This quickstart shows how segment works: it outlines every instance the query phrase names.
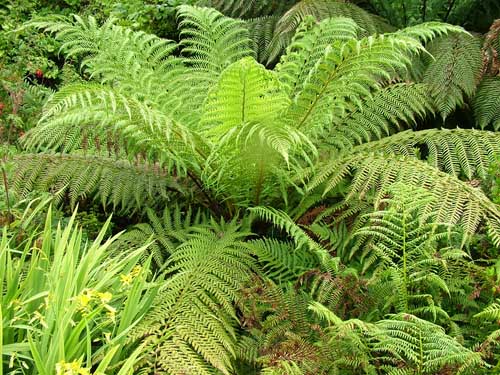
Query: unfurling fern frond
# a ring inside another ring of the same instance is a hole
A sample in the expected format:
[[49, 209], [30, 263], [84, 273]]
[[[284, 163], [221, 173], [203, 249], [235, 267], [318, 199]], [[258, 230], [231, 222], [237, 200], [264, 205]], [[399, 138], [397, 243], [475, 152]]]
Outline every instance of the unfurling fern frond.
[[480, 78], [481, 64], [481, 52], [480, 41], [476, 38], [470, 35], [463, 33], [452, 33], [434, 40], [427, 47], [428, 51], [434, 56], [433, 60], [429, 61], [428, 66], [424, 74], [424, 82], [428, 84], [432, 95], [435, 99], [438, 110], [443, 118], [448, 117], [457, 107], [462, 106], [465, 100], [472, 97], [475, 91]]
[[126, 212], [143, 210], [147, 206], [153, 207], [160, 203], [159, 199], [168, 202], [174, 194], [182, 191], [182, 187], [175, 179], [161, 170], [158, 166], [145, 164], [135, 165], [127, 161], [95, 156], [43, 154], [16, 155], [14, 161], [16, 168], [13, 184], [14, 189], [22, 195], [34, 190], [57, 193], [56, 197], [59, 201], [67, 194], [70, 202], [73, 206], [80, 200], [89, 197], [100, 201], [104, 207], [110, 206], [114, 209], [118, 209]]
[[141, 366], [148, 373], [154, 373], [152, 368], [174, 374], [216, 374], [221, 373], [229, 375], [232, 371], [232, 361], [236, 348], [236, 329], [237, 321], [233, 305], [242, 286], [248, 282], [254, 265], [251, 246], [242, 241], [247, 233], [239, 232], [235, 224], [223, 232], [206, 228], [199, 228], [189, 235], [189, 239], [172, 252], [167, 264], [166, 273], [169, 277], [161, 289], [155, 302], [156, 306], [131, 332], [130, 340], [144, 342], [148, 354], [146, 362]]
[[491, 126], [497, 131], [500, 129], [500, 77], [485, 77], [482, 81], [478, 88], [473, 101], [473, 107], [475, 119], [478, 126], [482, 129]]

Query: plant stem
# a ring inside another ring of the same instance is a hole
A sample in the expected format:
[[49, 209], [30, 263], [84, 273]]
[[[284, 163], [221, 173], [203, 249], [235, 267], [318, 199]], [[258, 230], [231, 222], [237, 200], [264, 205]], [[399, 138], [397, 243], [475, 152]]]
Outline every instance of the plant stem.
[[6, 196], [6, 203], [8, 214], [8, 218], [7, 222], [9, 225], [12, 218], [12, 214], [11, 211], [10, 202], [9, 189], [7, 177], [6, 172], [3, 166], [1, 167], [3, 180]]

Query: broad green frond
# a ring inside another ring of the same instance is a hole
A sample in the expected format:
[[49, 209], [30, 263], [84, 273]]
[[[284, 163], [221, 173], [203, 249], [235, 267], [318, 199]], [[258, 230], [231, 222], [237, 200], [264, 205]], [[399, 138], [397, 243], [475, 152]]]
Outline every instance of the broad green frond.
[[424, 82], [428, 84], [432, 95], [435, 99], [438, 110], [443, 118], [448, 117], [457, 107], [462, 106], [465, 100], [472, 97], [475, 91], [480, 78], [481, 64], [481, 54], [480, 41], [476, 38], [470, 35], [463, 33], [451, 33], [432, 41], [427, 47], [428, 51], [435, 57], [432, 60], [429, 58], [428, 66], [424, 74]]
[[156, 105], [121, 93], [119, 89], [100, 85], [86, 84], [68, 85], [54, 95], [49, 101], [38, 126], [34, 128], [26, 135], [25, 144], [28, 149], [48, 149], [69, 152], [83, 148], [99, 149], [110, 141], [121, 151], [133, 157], [139, 154], [147, 155], [150, 160], [154, 160], [170, 168], [184, 169], [183, 164], [186, 160], [178, 155], [184, 152], [186, 157], [192, 152], [192, 137], [190, 131], [179, 123], [172, 120], [167, 111], [163, 111]]
[[300, 275], [305, 272], [318, 266], [317, 261], [314, 255], [303, 247], [295, 247], [292, 243], [279, 241], [271, 238], [266, 238], [253, 241], [251, 243], [255, 250], [255, 254], [261, 266], [262, 271], [266, 276], [279, 283], [295, 282]]
[[319, 60], [324, 54], [325, 50], [328, 46], [336, 41], [348, 41], [356, 38], [360, 30], [359, 26], [352, 20], [348, 18], [335, 17], [326, 19], [316, 24], [312, 18], [307, 18], [299, 27], [285, 53], [282, 57], [280, 63], [276, 66], [275, 70], [288, 95], [293, 99], [301, 87], [301, 86]]
[[429, 88], [426, 84], [416, 83], [401, 83], [388, 86], [374, 93], [371, 98], [365, 100], [362, 107], [347, 114], [340, 123], [333, 123], [329, 132], [324, 136], [325, 142], [336, 147], [339, 151], [386, 137], [405, 128], [404, 125], [415, 125], [418, 120], [434, 112], [434, 104], [432, 99], [429, 95]]
[[407, 367], [409, 374], [435, 374], [446, 367], [453, 367], [453, 374], [472, 374], [480, 367], [486, 366], [481, 357], [480, 353], [475, 352], [463, 346], [454, 338], [447, 335], [442, 327], [409, 314], [398, 314], [376, 323], [379, 333], [375, 336], [378, 340], [372, 350], [381, 354], [385, 353], [401, 361], [403, 368]]
[[267, 70], [250, 57], [230, 65], [221, 75], [215, 87], [211, 90], [207, 99], [201, 124], [201, 135], [214, 143], [212, 153], [207, 159], [203, 179], [208, 186], [213, 186], [217, 191], [228, 193], [234, 197], [248, 197], [254, 194], [253, 202], [258, 205], [262, 196], [266, 196], [269, 191], [264, 191], [264, 187], [269, 188], [275, 186], [276, 170], [289, 167], [290, 163], [295, 164], [293, 158], [295, 153], [304, 159], [308, 159], [307, 151], [314, 155], [315, 149], [305, 135], [284, 122], [282, 116], [289, 104], [289, 99], [284, 93], [274, 72]]
[[326, 128], [330, 127], [332, 122], [338, 122], [347, 110], [364, 107], [362, 98], [370, 97], [372, 92], [381, 88], [381, 80], [389, 80], [397, 75], [397, 71], [404, 70], [410, 63], [410, 56], [423, 50], [423, 46], [416, 39], [391, 35], [379, 35], [345, 42], [337, 41], [327, 47], [323, 55], [317, 62], [292, 99], [293, 103], [287, 115], [288, 120], [300, 129], [312, 135], [322, 132]]
[[130, 339], [145, 342], [145, 350], [150, 354], [142, 365], [146, 373], [152, 373], [152, 368], [174, 374], [178, 374], [186, 371], [191, 374], [232, 374], [232, 359], [235, 353], [237, 320], [233, 305], [237, 298], [239, 289], [249, 280], [254, 261], [251, 256], [251, 247], [242, 240], [248, 234], [237, 231], [238, 227], [234, 225], [225, 232], [200, 228], [196, 232], [189, 235], [189, 239], [174, 250], [168, 261], [166, 273], [169, 277], [163, 286], [155, 302], [156, 306], [132, 331]]
[[281, 88], [275, 73], [266, 69], [251, 58], [244, 58], [232, 64], [222, 72], [216, 84], [209, 92], [204, 108], [201, 123], [206, 130], [205, 134], [219, 138], [231, 131], [233, 128], [249, 122], [261, 123], [277, 121], [289, 104], [289, 100]]
[[500, 77], [485, 77], [482, 81], [478, 88], [475, 96], [473, 100], [473, 107], [476, 123], [482, 129], [491, 126], [497, 131], [500, 129], [500, 95], [498, 94], [500, 91]]
[[468, 180], [478, 176], [483, 178], [487, 176], [490, 164], [495, 161], [500, 152], [500, 135], [494, 132], [465, 129], [438, 130], [432, 129], [417, 132], [409, 131], [401, 132], [390, 137], [357, 146], [352, 149], [352, 153], [368, 153], [373, 151], [422, 158], [436, 168], [456, 176], [465, 176]]
[[379, 18], [369, 13], [355, 5], [343, 1], [313, 0], [303, 0], [298, 2], [285, 13], [277, 23], [273, 38], [270, 43], [267, 49], [267, 62], [269, 63], [276, 60], [290, 42], [295, 32], [306, 18], [311, 17], [319, 21], [329, 18], [340, 17], [351, 18], [360, 27], [364, 30], [364, 35], [368, 35], [391, 30], [391, 27]]
[[198, 78], [207, 80], [207, 84], [217, 79], [218, 75], [229, 65], [245, 57], [252, 56], [251, 41], [243, 21], [226, 17], [214, 9], [182, 5], [178, 9], [178, 16], [180, 20], [182, 54], [187, 65], [200, 73]]
[[485, 308], [481, 312], [474, 315], [474, 318], [481, 319], [489, 320], [492, 321], [496, 321], [500, 320], [500, 304], [498, 304], [498, 299], [497, 302], [493, 303]]
[[[437, 211], [436, 220], [441, 223], [456, 224], [462, 225], [466, 235], [472, 235], [478, 228], [482, 220], [490, 223], [492, 233], [496, 232], [497, 223], [500, 218], [500, 210], [479, 190], [453, 176], [440, 171], [427, 163], [409, 156], [397, 155], [397, 141], [394, 145], [393, 154], [377, 153], [376, 148], [372, 149], [368, 148], [368, 144], [360, 146], [360, 153], [353, 152], [344, 157], [340, 157], [315, 175], [309, 186], [309, 190], [324, 183], [324, 195], [347, 178], [353, 176], [346, 197], [346, 201], [362, 199], [374, 193], [376, 205], [386, 192], [388, 187], [397, 182], [402, 182], [411, 186], [420, 186], [432, 191], [436, 198], [436, 202], [428, 207], [426, 211]], [[373, 142], [375, 147], [377, 142]]]
[[34, 190], [57, 193], [56, 197], [59, 201], [67, 194], [73, 207], [81, 199], [91, 197], [100, 201], [104, 207], [110, 206], [114, 209], [119, 209], [125, 211], [141, 211], [147, 206], [155, 206], [161, 201], [166, 202], [170, 200], [173, 194], [182, 192], [181, 187], [174, 178], [168, 175], [158, 166], [146, 164], [135, 165], [127, 161], [97, 156], [86, 156], [71, 154], [30, 154], [16, 156], [14, 160], [16, 167], [13, 186], [22, 196]]
[[189, 239], [189, 235], [194, 232], [208, 220], [198, 209], [195, 214], [191, 208], [183, 210], [176, 204], [173, 209], [165, 206], [162, 216], [158, 216], [151, 208], [146, 208], [147, 222], [141, 223], [134, 226], [123, 234], [115, 243], [116, 250], [120, 252], [132, 247], [142, 246], [144, 244], [153, 241], [149, 246], [146, 254], [152, 256], [158, 268], [163, 267], [169, 255], [173, 253], [178, 246]]

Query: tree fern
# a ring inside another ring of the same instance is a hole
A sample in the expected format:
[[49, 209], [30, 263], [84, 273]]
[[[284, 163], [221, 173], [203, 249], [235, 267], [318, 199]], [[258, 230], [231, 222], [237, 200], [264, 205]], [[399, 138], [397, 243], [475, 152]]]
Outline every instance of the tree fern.
[[483, 79], [477, 90], [476, 94], [473, 101], [473, 107], [476, 120], [478, 126], [483, 129], [492, 125], [496, 132], [500, 127], [500, 102], [497, 94], [500, 89], [500, 77], [488, 77]]
[[168, 261], [165, 272], [169, 277], [160, 291], [156, 301], [156, 306], [131, 333], [130, 340], [140, 340], [146, 342], [147, 362], [142, 365], [152, 373], [155, 368], [170, 373], [213, 374], [219, 373], [230, 374], [236, 343], [236, 317], [233, 305], [243, 284], [249, 279], [253, 264], [250, 246], [242, 241], [246, 234], [238, 231], [238, 227], [234, 225], [225, 232], [201, 228], [189, 235], [189, 239], [174, 250]]
[[400, 314], [389, 317], [390, 319], [380, 321], [375, 324], [380, 331], [376, 336], [378, 342], [374, 344], [373, 350], [383, 357], [385, 352], [400, 363], [398, 371], [393, 366], [388, 374], [435, 374], [442, 369], [451, 367], [454, 374], [473, 374], [479, 368], [485, 366], [480, 354], [462, 346], [453, 338], [447, 335], [442, 327], [408, 314]]
[[453, 33], [446, 36], [443, 36], [435, 40], [427, 46], [428, 50], [435, 58], [430, 62], [424, 74], [424, 81], [429, 85], [432, 96], [435, 98], [437, 107], [439, 112], [443, 118], [447, 117], [458, 107], [462, 106], [465, 100], [472, 97], [475, 92], [480, 77], [481, 63], [481, 53], [479, 40], [473, 36], [461, 33]]
[[161, 198], [166, 202], [184, 190], [175, 180], [165, 174], [158, 166], [145, 164], [135, 165], [127, 161], [103, 157], [68, 154], [59, 155], [51, 154], [38, 155], [30, 154], [16, 156], [16, 169], [13, 183], [13, 187], [23, 196], [33, 190], [50, 191], [56, 194], [56, 200], [62, 200], [67, 193], [71, 205], [75, 205], [79, 200], [88, 197], [94, 197], [100, 201], [104, 207], [126, 211], [135, 211], [138, 207], [155, 206]]

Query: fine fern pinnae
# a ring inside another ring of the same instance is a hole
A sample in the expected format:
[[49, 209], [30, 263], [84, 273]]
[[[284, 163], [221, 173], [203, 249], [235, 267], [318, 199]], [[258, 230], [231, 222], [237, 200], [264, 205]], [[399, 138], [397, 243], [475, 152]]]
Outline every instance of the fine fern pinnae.
[[159, 216], [150, 208], [146, 208], [147, 221], [136, 225], [123, 234], [115, 244], [116, 251], [122, 251], [128, 248], [153, 241], [149, 246], [146, 254], [152, 258], [159, 269], [163, 267], [170, 254], [172, 254], [179, 245], [189, 239], [189, 235], [205, 224], [208, 224], [208, 219], [200, 209], [194, 212], [191, 206], [184, 210], [177, 204], [172, 207], [166, 206], [161, 216]]
[[[397, 293], [392, 293], [384, 299], [384, 309], [394, 306], [397, 312], [403, 312], [426, 316], [430, 315], [435, 322], [439, 314], [447, 320], [448, 315], [437, 303], [435, 296], [451, 294], [446, 281], [443, 277], [447, 272], [448, 262], [453, 262], [453, 257], [448, 256], [448, 252], [454, 251], [450, 246], [439, 250], [439, 242], [445, 242], [453, 235], [452, 228], [440, 228], [440, 224], [435, 219], [436, 212], [426, 212], [426, 208], [435, 198], [428, 190], [409, 188], [403, 185], [394, 185], [388, 192], [391, 197], [382, 200], [380, 204], [387, 207], [383, 210], [370, 213], [368, 223], [355, 234], [368, 244], [363, 255], [364, 261], [364, 271], [374, 266], [373, 277], [374, 287], [383, 290], [397, 290]], [[466, 254], [455, 251], [454, 257], [458, 259]], [[391, 287], [385, 287], [383, 283], [389, 283]]]
[[251, 256], [251, 247], [243, 241], [246, 233], [238, 231], [238, 226], [233, 223], [226, 226], [226, 231], [200, 227], [188, 235], [188, 240], [177, 247], [169, 257], [165, 272], [169, 276], [159, 293], [155, 303], [156, 307], [131, 331], [130, 341], [143, 340], [148, 356], [142, 366], [146, 373], [161, 371], [176, 374], [184, 373], [195, 374], [230, 374], [232, 370], [232, 361], [236, 348], [236, 316], [233, 305], [237, 299], [240, 288], [247, 283], [254, 267], [254, 261]]
[[462, 106], [465, 100], [473, 96], [480, 79], [481, 59], [480, 41], [473, 36], [462, 33], [453, 33], [441, 37], [433, 41], [427, 46], [428, 50], [434, 57], [433, 61], [429, 61], [427, 68], [424, 74], [424, 82], [429, 85], [431, 94], [435, 99], [437, 108], [444, 120], [447, 117], [458, 107]]
[[454, 374], [474, 374], [477, 369], [487, 367], [480, 354], [462, 346], [457, 340], [447, 335], [442, 327], [409, 314], [402, 313], [390, 316], [390, 319], [383, 320], [376, 323], [377, 332], [375, 334], [376, 341], [373, 346], [372, 351], [393, 365], [385, 367], [388, 374], [411, 375], [437, 374], [441, 370], [445, 368], [452, 369]]

